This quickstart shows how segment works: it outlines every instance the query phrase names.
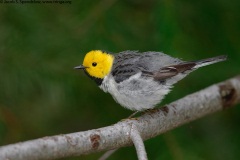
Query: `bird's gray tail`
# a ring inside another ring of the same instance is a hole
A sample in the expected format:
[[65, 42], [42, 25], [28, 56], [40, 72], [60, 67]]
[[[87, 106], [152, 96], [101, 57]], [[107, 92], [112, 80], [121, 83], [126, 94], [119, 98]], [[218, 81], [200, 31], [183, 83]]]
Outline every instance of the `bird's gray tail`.
[[195, 69], [205, 66], [219, 62], [227, 60], [227, 56], [226, 55], [222, 55], [220, 56], [214, 57], [201, 60], [195, 61], [195, 65], [196, 64], [193, 68]]

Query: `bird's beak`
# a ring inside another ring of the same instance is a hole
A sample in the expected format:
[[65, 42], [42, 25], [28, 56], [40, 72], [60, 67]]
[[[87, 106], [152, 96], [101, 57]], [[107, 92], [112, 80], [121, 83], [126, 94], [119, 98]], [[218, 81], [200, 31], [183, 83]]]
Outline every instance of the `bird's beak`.
[[74, 69], [85, 69], [86, 67], [82, 65], [81, 65], [74, 67]]

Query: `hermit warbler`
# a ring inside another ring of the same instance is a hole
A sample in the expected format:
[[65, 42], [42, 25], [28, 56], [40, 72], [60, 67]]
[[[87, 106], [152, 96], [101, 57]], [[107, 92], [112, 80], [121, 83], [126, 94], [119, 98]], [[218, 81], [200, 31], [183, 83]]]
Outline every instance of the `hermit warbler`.
[[127, 109], [138, 111], [142, 111], [147, 109], [151, 109], [161, 101], [167, 93], [168, 94], [175, 83], [182, 79], [190, 73], [200, 67], [226, 60], [226, 56], [221, 56], [195, 61], [186, 62], [160, 52], [153, 52], [153, 51], [141, 53], [134, 51], [124, 51], [114, 55], [101, 50], [93, 50], [86, 54], [82, 65], [75, 67], [75, 69], [83, 69], [86, 74], [97, 83], [98, 86], [105, 92], [109, 92], [117, 102]]

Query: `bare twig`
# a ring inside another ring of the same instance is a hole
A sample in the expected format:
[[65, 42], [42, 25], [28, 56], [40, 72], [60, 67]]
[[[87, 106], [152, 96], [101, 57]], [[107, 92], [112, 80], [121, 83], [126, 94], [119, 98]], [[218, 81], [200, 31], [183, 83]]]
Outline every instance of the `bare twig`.
[[135, 125], [143, 140], [149, 139], [186, 123], [207, 115], [227, 108], [240, 102], [240, 76], [239, 76], [226, 81], [209, 87], [205, 89], [185, 97], [161, 108], [146, 113], [134, 120], [128, 120], [119, 122], [111, 126], [87, 131], [41, 138], [34, 140], [9, 145], [0, 147], [0, 160], [24, 160], [28, 159], [35, 160], [40, 160], [55, 159], [65, 157], [74, 156], [107, 150], [109, 150], [132, 145], [130, 134], [132, 130], [132, 124]]
[[[98, 160], [105, 160], [118, 150], [119, 149], [113, 149], [115, 150], [110, 150], [104, 153]], [[128, 119], [132, 118], [134, 116], [138, 113], [140, 112], [138, 111], [137, 111], [133, 113], [129, 116], [128, 115]]]
[[147, 160], [147, 156], [144, 144], [139, 132], [138, 131], [137, 127], [133, 124], [132, 125], [132, 129], [130, 135], [131, 138], [136, 149], [137, 155], [138, 156], [138, 160]]

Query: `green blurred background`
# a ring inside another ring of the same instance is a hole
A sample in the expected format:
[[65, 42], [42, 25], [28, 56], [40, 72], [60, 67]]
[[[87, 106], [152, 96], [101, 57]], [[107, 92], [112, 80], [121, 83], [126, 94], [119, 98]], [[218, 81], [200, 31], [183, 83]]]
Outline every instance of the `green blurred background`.
[[[85, 53], [93, 49], [101, 49], [117, 53], [124, 50], [155, 51], [162, 51], [167, 54], [187, 60], [195, 60], [225, 54], [229, 57], [229, 61], [199, 69], [177, 84], [174, 89], [166, 98], [162, 104], [170, 102], [215, 83], [228, 79], [240, 73], [240, 0], [203, 0], [199, 1], [181, 0], [108, 0], [97, 1], [72, 0], [72, 4], [50, 4], [46, 5], [40, 4], [0, 4], [0, 145], [4, 145], [46, 136], [82, 131], [111, 125], [128, 116], [132, 113], [113, 101], [111, 96], [101, 91], [96, 84], [81, 72], [73, 70], [74, 66], [81, 64]], [[175, 160], [234, 160], [240, 159], [240, 106], [213, 114], [147, 141], [145, 143], [149, 159], [154, 160], [166, 159]], [[129, 147], [121, 149], [111, 156], [110, 160], [131, 159], [137, 159], [134, 147]], [[103, 152], [84, 156], [71, 158], [64, 158], [64, 160], [72, 160], [83, 159], [90, 160], [97, 159]]]

